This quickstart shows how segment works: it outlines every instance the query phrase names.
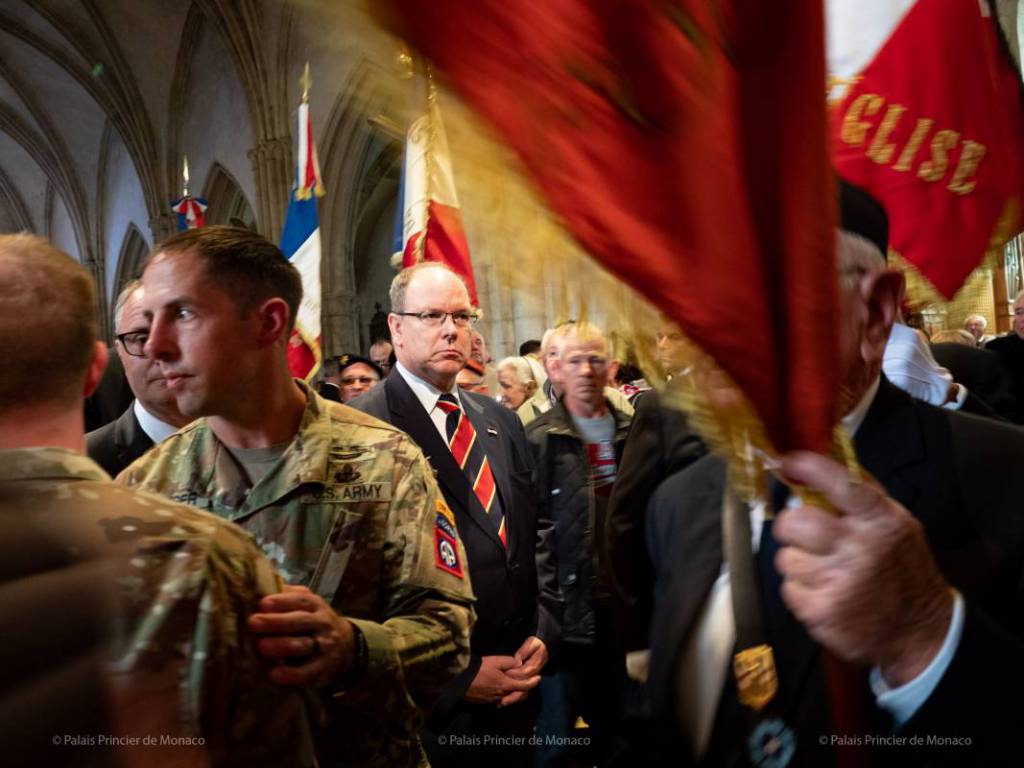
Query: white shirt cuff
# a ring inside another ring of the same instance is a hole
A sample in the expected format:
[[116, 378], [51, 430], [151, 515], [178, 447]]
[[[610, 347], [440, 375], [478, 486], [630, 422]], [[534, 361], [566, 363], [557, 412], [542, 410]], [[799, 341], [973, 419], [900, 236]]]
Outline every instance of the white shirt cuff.
[[951, 589], [954, 599], [951, 621], [941, 648], [929, 664], [919, 675], [909, 682], [896, 688], [889, 687], [877, 666], [870, 671], [870, 685], [875, 696], [877, 706], [890, 714], [897, 729], [904, 725], [928, 699], [941, 680], [953, 659], [961, 638], [965, 618], [964, 599], [957, 590]]
[[957, 388], [957, 394], [954, 400], [944, 403], [942, 407], [953, 410], [960, 410], [966, 400], [968, 393], [967, 388], [960, 384], [957, 383], [953, 385]]

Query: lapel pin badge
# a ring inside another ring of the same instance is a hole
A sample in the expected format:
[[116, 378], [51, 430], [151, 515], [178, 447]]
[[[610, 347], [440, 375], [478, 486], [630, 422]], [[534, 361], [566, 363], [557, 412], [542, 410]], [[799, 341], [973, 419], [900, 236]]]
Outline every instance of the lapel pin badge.
[[499, 435], [498, 434], [497, 432], [498, 431], [493, 428], [488, 427], [487, 430], [488, 434], [495, 436]]

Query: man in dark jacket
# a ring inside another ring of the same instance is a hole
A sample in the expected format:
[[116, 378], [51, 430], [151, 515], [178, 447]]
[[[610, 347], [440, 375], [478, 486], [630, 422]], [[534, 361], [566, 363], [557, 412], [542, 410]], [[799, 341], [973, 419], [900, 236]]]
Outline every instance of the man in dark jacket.
[[[383, 382], [350, 404], [403, 430], [420, 446], [434, 470], [465, 549], [478, 615], [470, 640], [471, 658], [467, 669], [447, 685], [423, 729], [422, 738], [431, 765], [440, 768], [455, 766], [529, 766], [532, 762], [532, 737], [536, 708], [535, 689], [557, 636], [561, 610], [552, 549], [553, 525], [536, 510], [532, 481], [533, 468], [524, 430], [516, 416], [490, 399], [458, 388], [456, 378], [470, 354], [470, 330], [475, 315], [464, 280], [442, 264], [428, 262], [403, 270], [392, 283], [389, 325], [397, 356], [396, 367]], [[445, 547], [447, 524], [443, 522], [435, 553], [441, 568], [464, 569]]]
[[131, 391], [135, 398], [118, 418], [86, 434], [87, 455], [112, 476], [116, 476], [155, 444], [161, 442], [192, 420], [181, 413], [156, 360], [145, 356], [144, 347], [149, 335], [150, 322], [144, 316], [142, 308], [143, 289], [140, 281], [132, 280], [121, 292], [115, 304], [116, 352]]
[[554, 407], [529, 424], [527, 433], [538, 469], [537, 500], [543, 517], [554, 520], [559, 579], [564, 601], [562, 638], [553, 673], [541, 679], [541, 713], [538, 721], [539, 755], [541, 765], [563, 765], [567, 759], [565, 742], [578, 716], [582, 715], [590, 726], [593, 764], [604, 764], [614, 751], [617, 726], [620, 718], [626, 661], [616, 642], [612, 627], [610, 584], [599, 553], [606, 509], [631, 418], [606, 401], [603, 390], [608, 364], [605, 338], [597, 328], [585, 323], [577, 323], [566, 333], [562, 356], [556, 362], [564, 389], [563, 397]]
[[1024, 361], [1024, 290], [1016, 296], [1013, 306], [1013, 331], [1003, 336], [993, 339], [985, 345], [985, 349], [992, 351], [999, 356], [1010, 376], [1014, 395], [1018, 404], [1018, 410], [1024, 409]]

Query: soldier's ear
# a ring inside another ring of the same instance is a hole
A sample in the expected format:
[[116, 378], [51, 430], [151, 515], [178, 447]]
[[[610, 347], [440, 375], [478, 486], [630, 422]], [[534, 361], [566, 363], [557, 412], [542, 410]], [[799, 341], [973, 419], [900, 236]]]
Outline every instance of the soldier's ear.
[[108, 361], [109, 354], [106, 345], [100, 341], [95, 341], [93, 347], [93, 352], [87, 369], [83, 392], [83, 398], [91, 396], [97, 388], [101, 380]]
[[259, 319], [258, 342], [259, 346], [269, 346], [281, 341], [287, 342], [290, 335], [289, 327], [290, 315], [289, 305], [283, 299], [275, 297], [267, 300], [260, 305], [256, 311]]

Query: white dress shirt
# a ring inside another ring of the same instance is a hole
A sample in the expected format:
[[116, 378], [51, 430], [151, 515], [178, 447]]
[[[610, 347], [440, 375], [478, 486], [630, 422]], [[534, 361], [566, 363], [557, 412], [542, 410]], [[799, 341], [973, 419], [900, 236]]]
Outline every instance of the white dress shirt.
[[178, 428], [164, 422], [158, 419], [147, 411], [138, 399], [135, 399], [133, 406], [135, 416], [145, 434], [152, 440], [154, 444], [159, 444], [168, 437], [176, 432]]
[[430, 383], [412, 373], [399, 362], [396, 362], [395, 369], [409, 386], [431, 419], [445, 443], [448, 443], [446, 424], [447, 412], [437, 406], [438, 400], [442, 394], [450, 394], [454, 396], [462, 409], [461, 397], [457, 385], [453, 382], [451, 390], [447, 392], [441, 390]]
[[[696, 627], [679, 659], [675, 675], [677, 716], [684, 733], [689, 735], [698, 759], [706, 752], [725, 681], [725, 675], [729, 673], [736, 636], [728, 566], [724, 561], [720, 572], [701, 611]], [[870, 682], [877, 705], [892, 716], [897, 728], [909, 720], [932, 693], [945, 673], [959, 644], [964, 622], [964, 603], [959, 591], [953, 590], [954, 602], [953, 612], [944, 642], [939, 652], [924, 671], [903, 686], [892, 688], [887, 685], [878, 668], [871, 669]], [[841, 420], [851, 438], [861, 425], [880, 386], [878, 378], [856, 406]], [[750, 509], [753, 553], [758, 551], [764, 518], [764, 504], [758, 504]], [[786, 506], [798, 506], [801, 502], [793, 495]]]

